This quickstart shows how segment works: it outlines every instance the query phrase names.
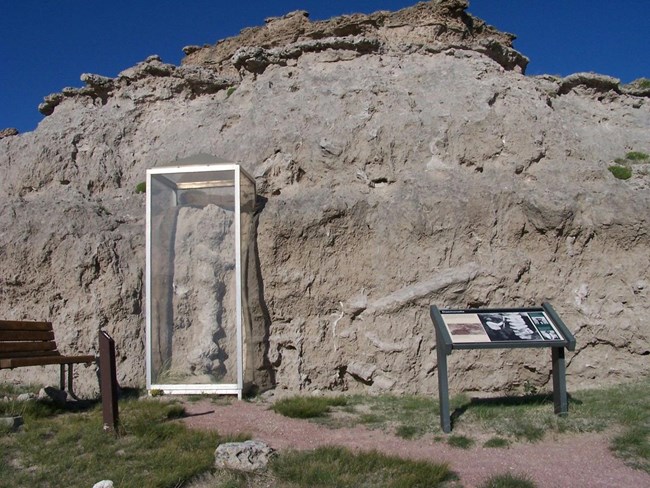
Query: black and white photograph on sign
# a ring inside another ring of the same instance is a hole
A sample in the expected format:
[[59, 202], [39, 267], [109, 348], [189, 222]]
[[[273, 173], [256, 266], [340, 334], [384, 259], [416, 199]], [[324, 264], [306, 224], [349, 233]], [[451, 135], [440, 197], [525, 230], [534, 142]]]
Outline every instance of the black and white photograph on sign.
[[543, 312], [530, 312], [528, 315], [535, 326], [544, 340], [564, 340], [553, 326]]
[[453, 342], [458, 343], [490, 342], [489, 336], [487, 335], [477, 314], [461, 314], [455, 315], [452, 314], [448, 315], [443, 315], [443, 319], [452, 339]]
[[502, 313], [484, 313], [478, 314], [486, 332], [492, 341], [535, 340], [542, 340], [542, 338], [526, 313], [514, 312], [506, 312]]

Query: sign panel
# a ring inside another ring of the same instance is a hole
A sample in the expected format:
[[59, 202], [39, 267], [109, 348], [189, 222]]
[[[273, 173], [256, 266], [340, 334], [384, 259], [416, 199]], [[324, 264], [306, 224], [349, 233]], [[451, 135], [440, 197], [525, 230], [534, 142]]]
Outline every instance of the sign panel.
[[531, 310], [489, 310], [481, 311], [473, 310], [469, 311], [459, 310], [441, 310], [440, 313], [453, 343], [483, 343], [506, 342], [513, 343], [521, 341], [527, 341], [543, 343], [549, 341], [557, 342], [566, 340], [543, 310], [529, 311]]

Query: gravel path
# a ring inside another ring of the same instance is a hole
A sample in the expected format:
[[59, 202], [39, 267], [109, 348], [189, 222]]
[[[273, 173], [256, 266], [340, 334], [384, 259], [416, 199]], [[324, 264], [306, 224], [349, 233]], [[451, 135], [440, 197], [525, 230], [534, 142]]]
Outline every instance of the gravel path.
[[506, 448], [490, 448], [476, 447], [469, 449], [453, 448], [444, 443], [434, 441], [430, 436], [415, 440], [406, 440], [378, 430], [372, 430], [362, 427], [333, 429], [304, 420], [286, 418], [270, 410], [268, 405], [234, 401], [231, 405], [219, 405], [206, 401], [185, 404], [188, 415], [183, 421], [190, 427], [196, 429], [213, 429], [222, 434], [248, 433], [255, 439], [264, 441], [277, 450], [292, 449], [312, 449], [325, 445], [339, 445], [355, 450], [376, 450], [401, 457], [449, 463], [453, 471], [457, 473], [464, 487], [475, 487], [491, 476], [511, 472], [515, 474], [528, 474], [540, 488], [579, 487], [599, 488], [622, 487], [650, 487], [650, 474], [628, 467], [608, 450], [608, 439], [602, 434], [563, 435], [554, 440], [534, 443], [518, 443]]

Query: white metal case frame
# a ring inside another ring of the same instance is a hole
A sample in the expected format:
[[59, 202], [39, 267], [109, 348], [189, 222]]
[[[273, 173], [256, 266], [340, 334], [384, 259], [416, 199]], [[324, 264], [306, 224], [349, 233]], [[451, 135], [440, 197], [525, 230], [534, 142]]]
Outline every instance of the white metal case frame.
[[[242, 318], [242, 298], [241, 207], [241, 179], [242, 175], [255, 187], [254, 179], [237, 164], [207, 164], [205, 165], [170, 166], [148, 169], [146, 173], [146, 186], [147, 190], [146, 207], [146, 356], [146, 386], [149, 391], [160, 390], [167, 394], [228, 394], [237, 395], [241, 400], [243, 389], [243, 341]], [[152, 176], [157, 175], [191, 173], [209, 173], [230, 172], [234, 173], [235, 227], [235, 275], [236, 291], [235, 295], [236, 331], [236, 383], [194, 384], [166, 384], [152, 383], [152, 239]]]

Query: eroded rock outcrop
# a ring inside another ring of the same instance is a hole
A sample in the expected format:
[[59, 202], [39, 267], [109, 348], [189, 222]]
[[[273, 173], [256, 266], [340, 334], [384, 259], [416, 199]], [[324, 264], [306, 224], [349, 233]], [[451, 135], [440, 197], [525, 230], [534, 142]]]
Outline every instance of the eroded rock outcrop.
[[[265, 203], [257, 215], [257, 263], [263, 281], [255, 284], [257, 303], [251, 317], [267, 332], [253, 337], [254, 381], [291, 390], [326, 389], [433, 393], [436, 389], [435, 340], [427, 306], [526, 306], [550, 301], [577, 335], [578, 349], [568, 356], [568, 385], [581, 387], [635, 378], [649, 372], [650, 334], [647, 318], [649, 269], [650, 164], [642, 159], [629, 163], [631, 178], [617, 180], [607, 167], [630, 152], [650, 153], [650, 107], [641, 83], [635, 91], [601, 75], [579, 74], [564, 78], [524, 76], [526, 58], [512, 49], [512, 39], [467, 14], [464, 0], [424, 2], [399, 12], [349, 16], [313, 23], [303, 11], [289, 14], [212, 46], [187, 48], [182, 67], [172, 66], [153, 56], [113, 79], [84, 74], [85, 88], [67, 89], [47, 100], [41, 110], [49, 114], [35, 131], [0, 140], [0, 189], [5, 197], [0, 206], [0, 314], [5, 318], [51, 318], [63, 352], [96, 351], [97, 328], [105, 327], [117, 340], [119, 380], [125, 385], [144, 384], [143, 270], [144, 266], [144, 195], [135, 191], [148, 168], [202, 152], [241, 163], [254, 176]], [[548, 351], [462, 351], [451, 357], [450, 370], [453, 387], [471, 390], [516, 389], [526, 381], [541, 387], [550, 380]], [[80, 368], [79, 385], [91, 389], [96, 385], [93, 368]], [[218, 351], [199, 352], [196, 360], [218, 370]], [[15, 370], [11, 377], [37, 380], [38, 372]]]

